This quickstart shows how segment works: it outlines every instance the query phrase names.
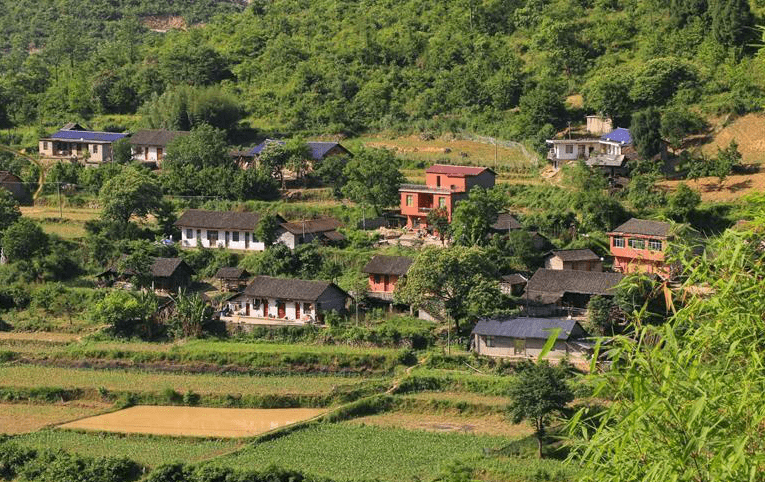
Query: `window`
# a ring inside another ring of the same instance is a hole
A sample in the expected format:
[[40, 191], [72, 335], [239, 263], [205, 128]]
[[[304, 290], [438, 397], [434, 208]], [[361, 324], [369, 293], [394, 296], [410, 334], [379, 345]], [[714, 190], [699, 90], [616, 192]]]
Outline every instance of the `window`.
[[438, 207], [441, 208], [445, 208], [446, 206], [446, 198], [444, 197], [439, 197], [438, 200]]
[[629, 247], [633, 249], [636, 249], [641, 250], [645, 249], [645, 241], [644, 239], [640, 239], [630, 238], [629, 241]]
[[413, 195], [406, 195], [406, 206], [410, 207], [413, 206]]
[[44, 150], [48, 150], [49, 148], [49, 143], [46, 141], [44, 141], [43, 144], [43, 148]]
[[379, 284], [380, 282], [380, 276], [379, 274], [375, 274], [374, 277], [374, 282], [375, 284]]
[[92, 150], [94, 154], [98, 154], [98, 145], [96, 144], [93, 145], [93, 150]]
[[386, 285], [390, 283], [389, 276], [390, 275], [384, 275], [384, 284], [386, 284]]
[[660, 240], [654, 240], [652, 239], [648, 241], [648, 246], [650, 250], [655, 251], [662, 251], [663, 249], [663, 242]]
[[441, 178], [440, 176], [436, 176], [436, 186], [439, 187], [441, 186]]
[[624, 248], [625, 246], [625, 241], [623, 237], [614, 237], [613, 240], [613, 246], [619, 248]]
[[486, 346], [487, 347], [494, 347], [495, 345], [494, 337], [492, 336], [486, 336], [485, 340]]
[[574, 146], [572, 145], [565, 145], [565, 153], [570, 154], [572, 154], [574, 151]]
[[232, 232], [232, 242], [239, 242], [239, 234], [241, 234], [237, 231], [233, 231], [235, 232]]
[[196, 237], [201, 239], [201, 231], [202, 230], [198, 229], [196, 231]]
[[207, 233], [207, 240], [211, 243], [217, 243], [218, 239], [218, 231], [216, 230], [208, 230]]
[[515, 339], [514, 342], [514, 354], [517, 355], [525, 355], [526, 351], [525, 339]]
[[189, 228], [187, 228], [186, 231], [186, 238], [189, 239], [193, 239], [193, 229]]

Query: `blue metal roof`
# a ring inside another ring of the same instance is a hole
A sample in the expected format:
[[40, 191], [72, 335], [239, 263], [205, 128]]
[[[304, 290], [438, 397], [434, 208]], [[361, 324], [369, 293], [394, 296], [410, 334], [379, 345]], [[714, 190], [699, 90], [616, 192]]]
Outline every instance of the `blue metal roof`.
[[128, 134], [107, 132], [88, 131], [68, 130], [61, 130], [50, 136], [50, 139], [75, 140], [103, 142], [113, 142], [127, 136]]
[[573, 337], [587, 336], [576, 320], [560, 318], [520, 318], [504, 318], [479, 320], [471, 334], [516, 338], [541, 339], [548, 339], [555, 329], [560, 329], [557, 335], [557, 340], [567, 340]]
[[626, 145], [632, 143], [632, 138], [629, 130], [625, 128], [617, 128], [612, 131], [608, 133], [601, 136], [601, 140], [621, 143]]
[[[310, 152], [311, 158], [314, 160], [319, 160], [323, 159], [325, 155], [339, 144], [335, 142], [328, 142], [310, 141], [306, 143]], [[257, 156], [269, 145], [275, 143], [279, 145], [284, 145], [285, 141], [271, 139], [267, 139], [262, 142], [248, 151], [248, 155], [253, 156]]]

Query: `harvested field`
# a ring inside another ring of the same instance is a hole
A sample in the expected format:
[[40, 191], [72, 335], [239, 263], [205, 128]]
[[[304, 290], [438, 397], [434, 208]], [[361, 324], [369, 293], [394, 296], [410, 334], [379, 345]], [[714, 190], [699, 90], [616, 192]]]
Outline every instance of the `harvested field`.
[[[75, 208], [65, 207], [60, 212], [58, 206], [22, 206], [21, 209], [23, 216], [39, 221], [44, 231], [49, 234], [55, 234], [67, 239], [73, 239], [81, 237], [85, 235], [85, 222], [97, 218], [100, 210], [84, 208]], [[63, 219], [59, 219], [62, 214]]]
[[0, 341], [5, 340], [32, 341], [39, 341], [53, 343], [66, 343], [78, 340], [80, 335], [65, 333], [41, 332], [0, 332]]
[[508, 397], [482, 395], [473, 393], [459, 392], [422, 392], [406, 395], [405, 398], [411, 398], [419, 400], [445, 400], [455, 402], [464, 402], [489, 406], [504, 406], [508, 405], [509, 401]]
[[674, 190], [680, 182], [684, 182], [692, 189], [700, 193], [703, 202], [731, 202], [751, 193], [760, 193], [765, 191], [765, 171], [752, 174], [736, 175], [731, 175], [720, 185], [717, 177], [700, 178], [698, 181], [689, 180], [679, 181], [664, 181], [658, 184], [669, 190]]
[[511, 437], [524, 437], [534, 433], [529, 424], [513, 424], [501, 415], [486, 415], [477, 417], [443, 414], [420, 414], [395, 412], [374, 415], [355, 419], [345, 423], [352, 424], [358, 424], [392, 428], [401, 428], [411, 430], [422, 430], [441, 433], [449, 433], [453, 432]]
[[312, 418], [322, 414], [325, 410], [317, 409], [230, 409], [187, 407], [149, 406], [137, 406], [130, 408], [61, 425], [60, 428], [82, 430], [198, 437], [237, 438], [254, 436], [280, 427]]
[[28, 404], [0, 404], [0, 434], [17, 434], [37, 431], [47, 426], [60, 424], [69, 421], [97, 414], [111, 407], [111, 405], [95, 402], [74, 402], [68, 403], [48, 405]]

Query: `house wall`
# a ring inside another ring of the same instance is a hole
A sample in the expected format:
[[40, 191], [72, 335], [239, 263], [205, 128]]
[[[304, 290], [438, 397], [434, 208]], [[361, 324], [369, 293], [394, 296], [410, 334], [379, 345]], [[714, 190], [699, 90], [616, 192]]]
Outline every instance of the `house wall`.
[[71, 142], [59, 140], [54, 141], [46, 140], [39, 140], [39, 151], [41, 157], [51, 157], [70, 158], [75, 157], [83, 161], [86, 150], [89, 154], [88, 163], [99, 163], [107, 161], [111, 161], [111, 144], [107, 143], [91, 143], [84, 141]]
[[468, 191], [474, 187], [479, 186], [488, 189], [494, 187], [495, 183], [495, 175], [491, 172], [485, 169], [481, 174], [474, 176], [470, 176], [465, 178], [466, 182], [466, 191]]
[[[143, 161], [161, 161], [165, 153], [165, 149], [161, 146], [132, 146], [131, 149], [132, 156], [134, 160]], [[148, 157], [146, 154], [148, 148]]]
[[[248, 304], [249, 306], [249, 317], [254, 318], [270, 318], [297, 321], [301, 320], [305, 321], [317, 319], [318, 312], [316, 303], [291, 300], [281, 300], [285, 306], [285, 315], [282, 319], [278, 317], [279, 305], [277, 299], [268, 299], [267, 312], [265, 305], [261, 302], [248, 297], [240, 297], [236, 300], [228, 301], [228, 306], [232, 313], [237, 316], [246, 316]], [[300, 319], [296, 318], [296, 304], [300, 304]]]
[[450, 189], [453, 191], [466, 191], [466, 177], [450, 176], [445, 174], [427, 173], [426, 171], [426, 179], [425, 184], [430, 187], [439, 187], [445, 189]]
[[559, 257], [555, 256], [550, 256], [545, 259], [545, 269], [564, 270], [564, 263]]
[[[519, 354], [515, 354], [515, 338], [493, 336], [493, 346], [489, 347], [486, 343], [487, 336], [475, 334], [474, 337], [474, 350], [481, 355], [497, 357], [512, 357], [535, 358], [539, 356], [547, 340], [541, 339], [525, 339], [525, 350]], [[558, 359], [578, 353], [564, 341], [558, 339], [545, 358], [554, 359]]]
[[[574, 141], [568, 142], [557, 142], [553, 144], [552, 150], [553, 150], [555, 159], [560, 160], [573, 160], [583, 158], [589, 158], [590, 154], [598, 153], [602, 151], [601, 142], [596, 140], [589, 142]], [[570, 146], [571, 152], [566, 152], [566, 146]]]
[[[181, 247], [196, 247], [198, 233], [203, 247], [208, 248], [224, 247], [230, 249], [254, 251], [263, 251], [265, 247], [264, 243], [259, 241], [254, 241], [254, 232], [217, 230], [218, 234], [218, 239], [217, 243], [208, 241], [208, 229], [189, 228], [180, 226], [181, 234]], [[233, 232], [237, 232], [239, 236], [239, 241], [233, 241]], [[249, 232], [249, 243], [245, 242], [246, 236]], [[188, 237], [188, 229], [192, 230], [192, 236]], [[228, 243], [226, 243], [226, 234], [228, 231]]]
[[[378, 292], [391, 293], [394, 291], [396, 283], [398, 282], [398, 275], [369, 274], [369, 292]], [[379, 280], [379, 282], [375, 282], [376, 276]]]
[[603, 270], [601, 261], [587, 261], [565, 262], [558, 256], [551, 256], [545, 259], [545, 269], [565, 270], [594, 271], [602, 272]]
[[321, 233], [306, 233], [305, 235], [299, 234], [294, 234], [290, 232], [283, 229], [279, 229], [277, 238], [275, 242], [277, 243], [281, 242], [287, 246], [291, 249], [295, 249], [296, 246], [300, 244], [309, 243], [320, 236]]
[[[609, 235], [611, 253], [614, 257], [614, 270], [626, 273], [639, 273], [656, 274], [666, 278], [670, 276], [670, 267], [665, 264], [665, 251], [667, 242], [664, 238], [641, 235], [627, 235], [621, 236]], [[645, 244], [645, 249], [639, 249], [630, 247], [629, 240], [634, 239], [643, 240]], [[662, 241], [662, 250], [652, 250], [648, 248], [648, 240], [655, 240]], [[618, 247], [614, 245], [615, 239], [620, 237], [624, 240], [624, 247]]]

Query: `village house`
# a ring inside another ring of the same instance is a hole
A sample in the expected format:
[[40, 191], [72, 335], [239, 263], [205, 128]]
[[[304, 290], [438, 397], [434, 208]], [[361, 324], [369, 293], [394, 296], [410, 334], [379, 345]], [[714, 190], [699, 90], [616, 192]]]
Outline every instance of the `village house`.
[[437, 208], [445, 209], [449, 223], [452, 218], [452, 213], [458, 201], [466, 198], [469, 191], [474, 187], [479, 186], [488, 189], [494, 187], [496, 173], [489, 168], [477, 167], [442, 165], [437, 164], [426, 169], [426, 185], [412, 184], [402, 184], [399, 189], [401, 214], [407, 218], [407, 229], [423, 229], [427, 227], [426, 219], [429, 212]]
[[41, 158], [75, 160], [90, 163], [112, 162], [112, 143], [129, 135], [122, 133], [91, 131], [82, 129], [78, 124], [69, 124], [52, 135], [39, 139], [39, 154]]
[[396, 285], [401, 278], [405, 276], [413, 262], [413, 258], [402, 256], [390, 256], [376, 255], [366, 264], [362, 270], [363, 273], [368, 274], [368, 297], [376, 301], [382, 302], [393, 306], [393, 295]]
[[287, 245], [290, 249], [294, 249], [297, 245], [311, 242], [315, 240], [323, 244], [334, 244], [343, 242], [346, 238], [336, 229], [342, 226], [342, 223], [337, 219], [329, 217], [322, 218], [281, 223], [278, 233], [277, 241]]
[[0, 187], [9, 191], [19, 204], [27, 204], [31, 203], [31, 197], [21, 178], [7, 171], [0, 171]]
[[[220, 247], [239, 250], [260, 251], [265, 250], [265, 244], [256, 238], [255, 231], [261, 217], [258, 213], [225, 211], [212, 211], [196, 209], [188, 209], [174, 224], [181, 232], [181, 247], [195, 247], [199, 245], [206, 248], [215, 248]], [[286, 222], [283, 218], [277, 216], [277, 222]]]
[[519, 221], [512, 215], [507, 213], [500, 213], [497, 218], [496, 222], [491, 225], [490, 229], [492, 233], [499, 234], [508, 234], [513, 231], [523, 229], [523, 227]]
[[638, 273], [655, 274], [666, 279], [671, 276], [671, 267], [666, 263], [665, 256], [667, 244], [671, 239], [671, 224], [664, 222], [633, 218], [608, 233], [611, 253], [614, 257], [614, 270], [624, 273]]
[[[308, 150], [309, 159], [313, 164], [329, 157], [336, 156], [352, 157], [352, 153], [342, 145], [336, 142], [309, 141], [305, 142]], [[246, 168], [258, 163], [257, 159], [260, 154], [265, 148], [274, 143], [284, 145], [284, 141], [272, 139], [267, 139], [249, 150], [235, 151], [231, 151], [231, 156], [237, 159], [241, 167]]]
[[546, 141], [550, 148], [547, 158], [551, 161], [555, 169], [559, 169], [565, 162], [580, 159], [585, 161], [586, 165], [600, 168], [608, 177], [624, 176], [628, 174], [627, 161], [639, 159], [630, 131], [624, 128], [617, 128], [597, 138], [554, 139]]
[[215, 274], [214, 278], [218, 280], [220, 289], [222, 291], [239, 291], [245, 288], [249, 281], [250, 274], [245, 269], [234, 267], [222, 267]]
[[569, 250], [554, 250], [547, 254], [545, 258], [545, 269], [564, 270], [597, 271], [603, 271], [602, 259], [589, 249], [571, 249]]
[[323, 323], [325, 313], [334, 310], [338, 312], [345, 312], [349, 297], [347, 293], [331, 282], [276, 278], [265, 276], [256, 276], [243, 292], [229, 299], [221, 315], [221, 321], [232, 323], [267, 324], [284, 324]]
[[177, 137], [188, 135], [191, 132], [185, 131], [173, 131], [162, 129], [154, 130], [140, 130], [133, 134], [130, 139], [132, 158], [137, 161], [154, 163], [158, 166], [160, 165], [166, 152], [167, 145]]
[[[182, 288], [188, 288], [191, 284], [194, 272], [192, 268], [185, 263], [181, 258], [170, 258], [156, 257], [153, 261], [148, 273], [151, 277], [151, 289], [157, 292], [164, 293], [173, 293]], [[115, 265], [96, 276], [102, 286], [106, 286], [119, 285], [126, 288], [133, 288], [132, 280], [136, 273], [130, 270], [122, 271]], [[119, 259], [125, 259], [124, 255]]]
[[540, 268], [534, 274], [527, 283], [524, 296], [529, 303], [529, 311], [541, 315], [547, 315], [574, 309], [585, 310], [592, 296], [596, 295], [610, 297], [615, 294], [615, 288], [623, 278], [622, 273], [616, 273], [593, 271], [563, 270]]
[[521, 296], [528, 281], [528, 279], [522, 273], [515, 273], [501, 276], [499, 284], [501, 293], [511, 296]]
[[480, 355], [496, 357], [527, 358], [536, 359], [541, 353], [549, 337], [557, 332], [556, 341], [546, 356], [548, 359], [558, 360], [566, 357], [583, 360], [591, 350], [591, 344], [586, 341], [588, 334], [576, 320], [561, 318], [493, 318], [479, 320], [471, 334], [471, 345], [474, 352]]

